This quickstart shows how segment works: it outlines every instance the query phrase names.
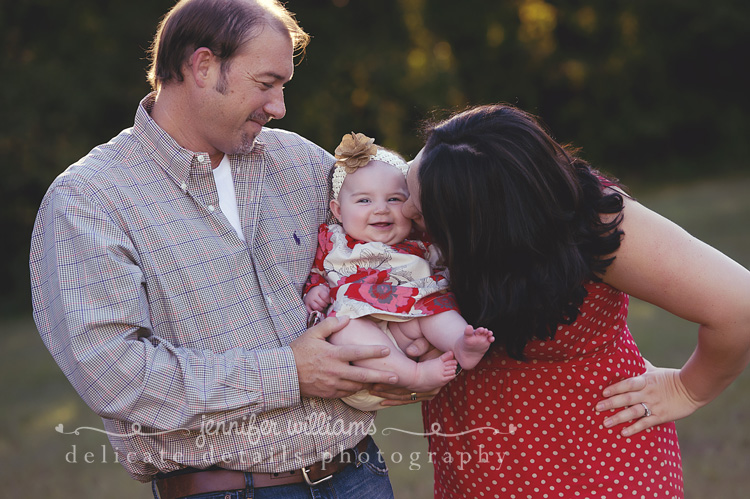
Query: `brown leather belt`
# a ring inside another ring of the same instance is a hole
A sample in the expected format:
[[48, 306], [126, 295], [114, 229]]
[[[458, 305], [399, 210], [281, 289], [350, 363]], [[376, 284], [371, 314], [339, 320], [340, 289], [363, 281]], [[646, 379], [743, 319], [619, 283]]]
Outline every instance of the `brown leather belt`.
[[[197, 494], [202, 494], [219, 491], [241, 490], [246, 488], [245, 473], [240, 471], [219, 469], [192, 472], [167, 477], [155, 480], [161, 499], [176, 499]], [[355, 463], [356, 455], [354, 448], [359, 453], [365, 453], [372, 437], [368, 436], [352, 449], [347, 449], [330, 460], [317, 462], [306, 468], [277, 473], [251, 473], [253, 488], [259, 488], [302, 483], [306, 483], [311, 486], [329, 479], [334, 474], [351, 464]]]

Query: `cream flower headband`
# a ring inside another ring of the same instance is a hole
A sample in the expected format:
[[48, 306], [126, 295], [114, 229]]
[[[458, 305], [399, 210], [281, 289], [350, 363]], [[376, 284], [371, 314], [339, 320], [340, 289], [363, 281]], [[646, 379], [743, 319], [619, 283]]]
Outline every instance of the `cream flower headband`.
[[406, 178], [409, 166], [401, 157], [396, 154], [381, 148], [374, 144], [374, 140], [360, 133], [345, 134], [335, 152], [336, 161], [332, 179], [333, 199], [337, 199], [342, 186], [347, 174], [353, 173], [358, 169], [373, 161], [382, 161], [399, 169]]

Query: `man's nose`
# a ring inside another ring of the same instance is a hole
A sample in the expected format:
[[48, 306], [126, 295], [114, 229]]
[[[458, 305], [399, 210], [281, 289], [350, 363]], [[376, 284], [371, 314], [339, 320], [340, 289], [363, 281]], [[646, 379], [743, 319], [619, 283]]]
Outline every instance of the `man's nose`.
[[283, 90], [284, 89], [272, 90], [272, 95], [270, 99], [264, 107], [264, 111], [272, 118], [277, 120], [282, 118], [286, 115], [286, 111]]

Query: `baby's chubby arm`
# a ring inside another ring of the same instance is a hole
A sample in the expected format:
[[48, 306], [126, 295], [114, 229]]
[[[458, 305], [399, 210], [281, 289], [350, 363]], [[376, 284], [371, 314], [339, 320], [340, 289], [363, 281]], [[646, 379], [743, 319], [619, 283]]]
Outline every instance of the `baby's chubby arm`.
[[303, 298], [303, 300], [307, 309], [310, 313], [314, 311], [322, 312], [327, 308], [331, 301], [330, 296], [330, 289], [325, 285], [318, 285], [313, 287], [307, 292]]

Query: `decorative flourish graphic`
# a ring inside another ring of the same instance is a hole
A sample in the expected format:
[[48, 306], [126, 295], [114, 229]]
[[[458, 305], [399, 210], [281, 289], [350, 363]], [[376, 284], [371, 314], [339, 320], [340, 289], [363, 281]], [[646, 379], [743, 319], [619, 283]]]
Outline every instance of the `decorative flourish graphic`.
[[[284, 434], [284, 428], [277, 427], [273, 421], [257, 421], [254, 415], [241, 421], [215, 421], [204, 416], [200, 429], [191, 431], [185, 428], [150, 433], [144, 432], [141, 424], [132, 422], [129, 433], [112, 433], [100, 428], [84, 426], [66, 432], [63, 423], [55, 425], [55, 431], [64, 435], [80, 435], [82, 431], [87, 430], [118, 437], [155, 436], [181, 431], [196, 435], [194, 449], [190, 449], [198, 459], [202, 459], [206, 466], [216, 464], [211, 437], [221, 434], [244, 435], [251, 446], [257, 445], [262, 436], [278, 436]], [[424, 454], [418, 451], [408, 452], [408, 469], [412, 471], [421, 469], [420, 458], [424, 455], [431, 466], [436, 458], [446, 462], [455, 462], [458, 470], [475, 460], [480, 463], [492, 463], [492, 469], [500, 469], [510, 453], [501, 449], [499, 443], [490, 449], [480, 442], [478, 447], [465, 451], [458, 450], [439, 453], [431, 452]], [[290, 421], [286, 430], [289, 435], [349, 435], [353, 434], [374, 435], [378, 432], [373, 423], [358, 423], [347, 426], [342, 419], [335, 419], [323, 412], [311, 414], [306, 422]], [[459, 437], [476, 432], [490, 431], [494, 434], [514, 435], [519, 427], [510, 423], [505, 431], [492, 427], [479, 427], [456, 433], [443, 432], [439, 423], [433, 423], [428, 433], [419, 433], [391, 427], [382, 429], [379, 433], [385, 436], [394, 431], [417, 436]], [[142, 461], [152, 463], [158, 460], [162, 462], [183, 460], [185, 455], [180, 450], [172, 454], [162, 451], [156, 456], [147, 452], [126, 452], [114, 446], [114, 463], [126, 458], [130, 462]], [[78, 449], [81, 444], [73, 444], [64, 459], [69, 463], [78, 463], [78, 456], [87, 464], [95, 461], [93, 452]], [[274, 450], [299, 460], [298, 448], [292, 447], [290, 454], [284, 444]], [[391, 463], [398, 464], [404, 462], [405, 453], [396, 450], [390, 455]], [[239, 459], [238, 465], [248, 465], [247, 455], [243, 449], [234, 459]], [[108, 462], [104, 445], [102, 445], [101, 463]], [[332, 458], [329, 453], [322, 453], [323, 460]], [[197, 449], [208, 449], [200, 455]]]
[[[211, 420], [204, 421], [196, 439], [196, 444], [200, 449], [205, 443], [206, 435], [215, 435], [222, 432], [227, 434], [233, 431], [242, 435], [246, 435], [251, 443], [257, 443], [261, 435], [277, 435], [281, 434], [280, 430], [274, 426], [269, 426], [264, 423], [257, 427], [254, 417], [240, 427], [234, 422], [229, 425], [218, 424]], [[458, 437], [476, 432], [491, 431], [493, 435], [505, 434], [513, 436], [519, 427], [514, 424], [510, 424], [507, 431], [492, 427], [479, 427], [455, 433], [443, 433], [439, 423], [433, 423], [429, 432], [415, 432], [393, 427], [384, 428], [379, 432], [386, 437], [393, 431], [416, 436]], [[111, 436], [126, 438], [136, 436], [157, 436], [181, 431], [188, 435], [192, 433], [189, 429], [183, 428], [154, 432], [143, 432], [141, 423], [132, 423], [130, 433], [113, 433], [100, 428], [83, 426], [66, 432], [62, 423], [55, 426], [57, 433], [67, 435], [80, 435], [81, 431], [86, 430], [102, 433]], [[338, 434], [351, 434], [352, 428], [347, 429], [337, 424], [330, 425], [330, 416], [319, 420], [312, 418], [304, 428], [290, 425], [287, 430], [289, 435], [323, 431], [325, 435]], [[357, 426], [354, 430], [359, 433], [372, 435], [378, 432], [373, 423], [367, 428]]]
[[124, 434], [118, 433], [113, 433], [99, 428], [91, 427], [79, 427], [72, 431], [68, 432], [64, 431], [64, 427], [62, 423], [56, 426], [55, 430], [59, 433], [67, 435], [80, 435], [80, 430], [87, 430], [94, 431], [105, 434], [109, 436], [130, 437], [138, 435], [147, 436], [158, 436], [179, 431], [183, 431], [187, 434], [191, 433], [188, 429], [182, 428], [157, 432], [144, 432], [141, 430], [142, 426], [138, 423], [133, 423], [131, 426], [132, 432]]
[[452, 437], [461, 436], [475, 432], [481, 432], [487, 430], [491, 430], [493, 435], [504, 434], [514, 435], [519, 426], [510, 423], [507, 433], [494, 427], [480, 427], [456, 433], [442, 433], [440, 423], [433, 423], [429, 433], [419, 432], [413, 432], [396, 428], [384, 428], [380, 431], [385, 437], [392, 431], [396, 431], [416, 436], [429, 436]]

